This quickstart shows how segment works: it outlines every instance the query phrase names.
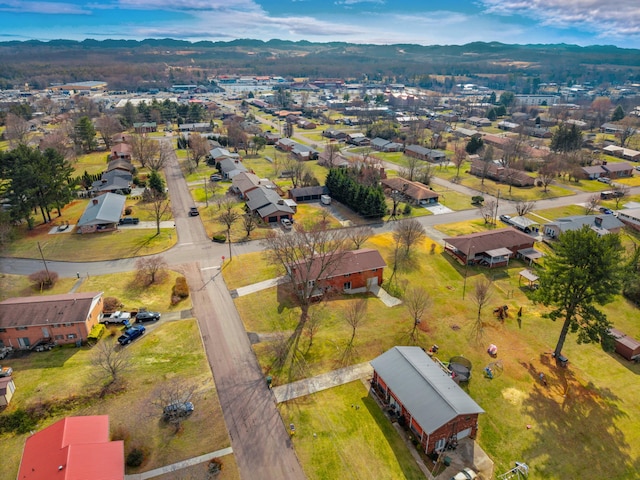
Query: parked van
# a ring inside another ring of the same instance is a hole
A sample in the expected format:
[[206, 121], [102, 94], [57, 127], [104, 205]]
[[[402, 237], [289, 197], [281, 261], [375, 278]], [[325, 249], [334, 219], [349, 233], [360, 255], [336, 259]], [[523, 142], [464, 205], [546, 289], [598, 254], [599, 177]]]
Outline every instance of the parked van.
[[330, 205], [331, 203], [331, 197], [328, 195], [321, 195], [321, 197], [320, 199], [322, 204], [326, 205]]

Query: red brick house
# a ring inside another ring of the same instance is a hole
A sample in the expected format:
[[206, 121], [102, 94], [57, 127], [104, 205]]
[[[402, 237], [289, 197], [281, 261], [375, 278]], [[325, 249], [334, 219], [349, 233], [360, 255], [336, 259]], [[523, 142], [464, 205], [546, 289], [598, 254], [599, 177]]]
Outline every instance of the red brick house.
[[102, 291], [101, 292], [77, 293], [32, 297], [21, 297], [13, 298], [0, 302], [0, 346], [10, 346], [17, 349], [29, 349], [43, 340], [50, 340], [60, 344], [75, 343], [79, 341], [85, 341], [93, 326], [99, 323], [103, 309]]
[[120, 159], [125, 160], [131, 164], [132, 158], [132, 147], [127, 143], [117, 143], [111, 147], [111, 153], [110, 158], [111, 160]]
[[354, 293], [360, 289], [365, 290], [375, 285], [381, 285], [383, 281], [383, 270], [386, 264], [377, 250], [367, 248], [353, 251], [346, 251], [324, 256], [315, 257], [310, 261], [289, 265], [289, 272], [298, 289], [302, 289], [305, 282], [315, 283], [309, 286], [312, 296], [320, 296], [326, 291], [331, 290], [348, 293]]
[[383, 403], [403, 419], [427, 454], [442, 451], [448, 444], [467, 437], [475, 438], [478, 430], [478, 416], [485, 411], [463, 390], [454, 381], [422, 348], [414, 346], [396, 346], [370, 362], [374, 370], [372, 382], [372, 387]]
[[87, 416], [67, 417], [28, 437], [25, 443], [17, 479], [42, 480], [60, 479], [65, 480], [95, 479], [106, 480], [124, 480], [124, 441], [110, 441], [109, 418], [106, 414], [99, 416]]
[[480, 232], [442, 239], [445, 243], [445, 251], [463, 264], [478, 264], [487, 266], [491, 268], [509, 265], [509, 259], [519, 256], [519, 252], [531, 252], [535, 243], [535, 238], [512, 227], [508, 227], [492, 231]]

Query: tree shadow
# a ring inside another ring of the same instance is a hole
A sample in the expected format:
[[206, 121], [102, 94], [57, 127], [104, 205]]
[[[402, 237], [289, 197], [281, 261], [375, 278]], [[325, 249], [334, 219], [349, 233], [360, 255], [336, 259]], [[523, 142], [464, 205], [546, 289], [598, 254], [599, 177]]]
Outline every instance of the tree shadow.
[[[523, 410], [536, 420], [530, 431], [534, 438], [523, 454], [534, 466], [536, 474], [541, 478], [633, 478], [637, 473], [639, 459], [632, 457], [632, 451], [623, 433], [615, 424], [629, 421], [628, 414], [620, 408], [620, 399], [609, 389], [599, 388], [590, 382], [584, 385], [579, 382], [570, 368], [557, 367], [549, 354], [541, 354], [539, 368], [530, 362], [521, 364], [536, 381], [530, 394], [523, 402]], [[543, 382], [539, 376], [541, 372], [545, 375]]]

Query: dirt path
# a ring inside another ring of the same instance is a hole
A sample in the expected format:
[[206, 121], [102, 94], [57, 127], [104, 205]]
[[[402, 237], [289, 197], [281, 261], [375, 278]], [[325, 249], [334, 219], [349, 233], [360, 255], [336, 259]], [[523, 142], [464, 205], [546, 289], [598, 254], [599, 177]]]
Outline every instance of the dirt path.
[[195, 262], [181, 266], [192, 292], [193, 309], [201, 330], [202, 338], [213, 373], [222, 409], [241, 476], [247, 479], [302, 479], [306, 478], [277, 409], [274, 395], [268, 388], [234, 304], [218, 269], [212, 269], [206, 264], [203, 271]]

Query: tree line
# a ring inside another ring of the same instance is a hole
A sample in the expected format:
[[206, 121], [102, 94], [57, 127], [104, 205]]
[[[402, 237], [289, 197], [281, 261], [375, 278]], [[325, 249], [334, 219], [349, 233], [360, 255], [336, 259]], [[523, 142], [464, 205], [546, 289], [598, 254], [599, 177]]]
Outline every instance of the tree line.
[[384, 194], [380, 186], [374, 185], [369, 186], [359, 183], [355, 177], [355, 172], [351, 169], [344, 169], [332, 168], [328, 173], [325, 184], [329, 191], [331, 196], [340, 202], [345, 204], [362, 216], [368, 218], [381, 218], [387, 214], [387, 206]]

